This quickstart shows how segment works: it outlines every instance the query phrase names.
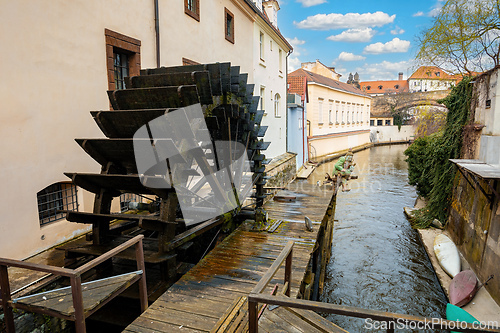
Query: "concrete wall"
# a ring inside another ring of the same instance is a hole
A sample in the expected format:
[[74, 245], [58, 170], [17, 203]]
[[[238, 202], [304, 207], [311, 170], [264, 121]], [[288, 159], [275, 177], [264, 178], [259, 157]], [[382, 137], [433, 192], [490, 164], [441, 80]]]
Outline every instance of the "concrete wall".
[[318, 162], [329, 159], [333, 155], [341, 151], [346, 151], [350, 148], [354, 148], [364, 146], [370, 143], [370, 134], [369, 130], [362, 130], [357, 132], [335, 134], [319, 137], [309, 138], [311, 160]]
[[[292, 153], [285, 153], [273, 159], [270, 164], [266, 165], [266, 176], [270, 177], [267, 182], [265, 186], [268, 187], [284, 187], [288, 184], [294, 179], [295, 179], [297, 167], [296, 166], [296, 154]], [[277, 193], [277, 190], [273, 191]]]
[[[495, 278], [488, 282], [486, 288], [498, 304], [500, 304], [500, 279], [495, 277], [500, 275], [500, 201], [498, 196], [493, 196], [489, 200], [479, 188], [479, 186], [491, 196], [492, 192], [490, 185], [500, 194], [500, 181], [496, 180], [485, 180], [478, 177], [479, 182], [474, 188], [457, 171], [450, 210], [450, 214], [447, 229], [460, 250], [472, 267], [480, 281], [484, 281], [489, 275], [494, 274]], [[483, 125], [480, 141], [475, 144], [480, 147], [471, 151], [479, 151], [479, 159], [484, 162], [495, 165], [500, 169], [500, 93], [498, 84], [499, 68], [497, 68], [475, 78], [473, 95], [478, 97], [473, 105], [475, 125]]]
[[308, 153], [307, 136], [305, 130], [305, 121], [303, 121], [304, 115], [307, 116], [302, 107], [300, 106], [289, 106], [287, 118], [288, 122], [287, 129], [287, 151], [297, 154], [296, 161], [297, 170], [301, 168], [303, 164], [307, 161]]
[[373, 143], [382, 143], [404, 141], [414, 140], [415, 131], [415, 127], [412, 125], [407, 125], [401, 126], [401, 130], [398, 130], [398, 126], [376, 126], [370, 128], [370, 141]]
[[[450, 215], [447, 229], [450, 233], [454, 242], [470, 264], [477, 275], [480, 281], [485, 281], [489, 275], [494, 274], [495, 278], [490, 280], [485, 287], [498, 304], [500, 304], [500, 279], [496, 278], [500, 273], [500, 206], [498, 198], [495, 199], [492, 206], [481, 190], [472, 188], [466, 180], [457, 173], [456, 186], [454, 186], [453, 196], [450, 209]], [[485, 181], [479, 179], [479, 184], [485, 189], [489, 188]], [[500, 190], [500, 185], [497, 181], [496, 190], [498, 194]]]
[[[141, 41], [140, 54], [142, 68], [156, 67], [154, 0], [107, 1], [87, 0], [3, 1], [0, 7], [0, 34], [2, 42], [9, 47], [2, 55], [0, 93], [2, 108], [0, 115], [1, 186], [0, 197], [2, 216], [0, 222], [0, 257], [24, 258], [89, 230], [87, 225], [70, 223], [63, 219], [40, 228], [37, 203], [37, 192], [54, 183], [68, 180], [63, 172], [100, 172], [100, 167], [74, 142], [75, 138], [104, 137], [88, 112], [92, 110], [109, 110], [109, 104], [106, 92], [108, 85], [106, 49], [104, 29], [108, 29]], [[161, 66], [182, 65], [182, 57], [202, 63], [230, 61], [249, 74], [249, 82], [254, 83], [254, 67], [259, 66], [255, 59], [256, 40], [254, 26], [257, 16], [243, 0], [200, 0], [200, 22], [185, 14], [182, 1], [160, 1], [160, 28]], [[276, 62], [269, 57], [266, 74], [258, 79], [270, 87], [282, 84], [282, 114], [286, 116], [285, 79], [272, 77], [277, 75]], [[235, 29], [235, 44], [224, 39], [224, 7], [234, 13]], [[78, 188], [79, 211], [92, 211], [94, 196]], [[271, 127], [268, 133], [281, 133], [281, 141], [272, 145], [270, 151], [285, 151], [286, 120], [283, 116], [281, 132]]]

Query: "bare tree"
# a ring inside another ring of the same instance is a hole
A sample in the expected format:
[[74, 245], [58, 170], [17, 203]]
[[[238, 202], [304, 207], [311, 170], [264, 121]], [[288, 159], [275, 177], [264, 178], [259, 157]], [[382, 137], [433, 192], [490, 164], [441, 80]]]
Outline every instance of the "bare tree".
[[434, 19], [432, 27], [424, 31], [418, 41], [420, 47], [416, 58], [427, 64], [431, 63], [442, 68], [448, 68], [452, 67], [459, 72], [471, 75], [474, 71], [490, 69], [500, 64], [500, 0], [448, 0]]

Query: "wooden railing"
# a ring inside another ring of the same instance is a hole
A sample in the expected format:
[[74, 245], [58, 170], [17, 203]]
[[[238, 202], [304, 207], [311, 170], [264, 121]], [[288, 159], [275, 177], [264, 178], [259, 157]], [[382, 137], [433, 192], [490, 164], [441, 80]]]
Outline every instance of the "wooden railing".
[[275, 296], [262, 293], [266, 287], [273, 278], [282, 264], [286, 261], [284, 283], [286, 292], [286, 296], [290, 296], [291, 280], [291, 272], [292, 258], [294, 242], [290, 241], [286, 245], [280, 254], [252, 291], [248, 297], [249, 329], [250, 333], [258, 333], [258, 304], [262, 303], [270, 305], [275, 305], [292, 308], [296, 308], [320, 312], [359, 318], [370, 319], [374, 322], [385, 323], [384, 327], [387, 327], [387, 332], [394, 332], [394, 328], [401, 323], [409, 327], [449, 330], [460, 332], [500, 332], [499, 327], [491, 328], [477, 328], [478, 325], [462, 323], [458, 326], [456, 321], [450, 321], [440, 318], [428, 318], [402, 314], [357, 308], [358, 307], [343, 306], [332, 304], [285, 297], [279, 295]]
[[[91, 315], [85, 312], [82, 294], [82, 286], [81, 275], [86, 272], [110, 259], [114, 256], [135, 244], [135, 249], [138, 272], [132, 272], [138, 274], [139, 288], [139, 293], [141, 305], [141, 311], [145, 311], [148, 307], [148, 301], [142, 240], [144, 236], [138, 235], [87, 263], [75, 269], [45, 265], [4, 258], [0, 258], [0, 284], [1, 302], [3, 309], [6, 329], [8, 333], [15, 332], [13, 312], [11, 308], [19, 308], [23, 310], [31, 311], [75, 321], [76, 333], [82, 333], [86, 332], [85, 323], [86, 314]], [[40, 310], [33, 307], [25, 308], [11, 299], [10, 287], [7, 267], [16, 267], [31, 270], [49, 273], [60, 276], [68, 277], [70, 280], [72, 299], [72, 304], [75, 312], [69, 317], [62, 316], [54, 311], [40, 307]], [[117, 295], [121, 289], [115, 292]]]

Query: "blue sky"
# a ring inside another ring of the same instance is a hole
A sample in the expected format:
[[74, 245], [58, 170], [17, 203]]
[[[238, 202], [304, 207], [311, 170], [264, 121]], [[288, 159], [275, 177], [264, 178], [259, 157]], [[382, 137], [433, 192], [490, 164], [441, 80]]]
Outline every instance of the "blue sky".
[[405, 80], [418, 67], [413, 60], [417, 51], [417, 38], [423, 30], [431, 26], [433, 18], [445, 2], [441, 0], [400, 1], [379, 0], [278, 0], [281, 8], [278, 14], [278, 25], [282, 33], [295, 48], [289, 59], [289, 69], [294, 70], [300, 67], [300, 62], [312, 62], [317, 59], [327, 66], [334, 66], [342, 76], [340, 80], [345, 82], [350, 73], [358, 72], [361, 81], [384, 80], [398, 80], [398, 72], [403, 72]]

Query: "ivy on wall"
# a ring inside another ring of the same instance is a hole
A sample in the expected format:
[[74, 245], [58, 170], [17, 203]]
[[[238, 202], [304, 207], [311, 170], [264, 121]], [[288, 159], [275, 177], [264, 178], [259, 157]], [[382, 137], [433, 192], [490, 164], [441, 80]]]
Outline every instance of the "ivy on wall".
[[447, 97], [439, 101], [448, 108], [445, 127], [442, 131], [416, 139], [414, 143], [405, 151], [409, 168], [409, 183], [416, 186], [418, 194], [429, 200], [427, 206], [417, 211], [412, 225], [417, 228], [427, 228], [435, 218], [446, 224], [451, 201], [453, 182], [456, 171], [456, 166], [448, 160], [460, 158], [460, 152], [462, 147], [463, 129], [469, 120], [469, 115], [473, 89], [470, 77], [465, 77], [451, 92]]

